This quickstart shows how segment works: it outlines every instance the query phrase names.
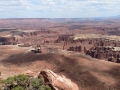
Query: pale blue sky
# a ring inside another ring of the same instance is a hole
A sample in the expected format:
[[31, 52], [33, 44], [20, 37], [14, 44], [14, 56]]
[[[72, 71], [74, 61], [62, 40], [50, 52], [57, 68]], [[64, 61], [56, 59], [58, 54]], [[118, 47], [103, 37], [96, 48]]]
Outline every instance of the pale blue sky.
[[75, 18], [92, 17], [98, 17], [115, 16], [120, 15], [120, 0], [0, 0], [0, 18]]

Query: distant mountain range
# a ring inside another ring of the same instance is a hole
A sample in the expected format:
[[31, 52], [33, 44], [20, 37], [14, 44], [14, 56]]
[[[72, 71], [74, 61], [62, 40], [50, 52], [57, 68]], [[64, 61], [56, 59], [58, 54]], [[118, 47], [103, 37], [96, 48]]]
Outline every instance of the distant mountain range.
[[5, 18], [3, 19], [10, 20], [29, 20], [27, 19], [32, 20], [38, 20], [47, 21], [45, 20], [50, 21], [59, 21], [57, 22], [66, 21], [73, 21], [86, 20], [100, 20], [104, 19], [102, 20], [107, 19], [120, 19], [120, 15], [117, 15], [117, 16], [103, 17], [93, 17], [79, 18]]
[[116, 16], [113, 16], [113, 18], [120, 19], [120, 15]]

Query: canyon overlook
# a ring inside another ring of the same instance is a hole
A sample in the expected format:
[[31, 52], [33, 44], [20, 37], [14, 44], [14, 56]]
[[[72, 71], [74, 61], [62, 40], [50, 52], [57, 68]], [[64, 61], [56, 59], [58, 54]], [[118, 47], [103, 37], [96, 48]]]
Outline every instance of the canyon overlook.
[[120, 28], [119, 23], [120, 25], [120, 19], [95, 19], [91, 18], [83, 19], [70, 19], [72, 18], [66, 19], [35, 19], [29, 18], [27, 19], [0, 19], [0, 72], [2, 73], [0, 77], [1, 79], [5, 79], [12, 76], [22, 74], [26, 74], [31, 77], [35, 76], [36, 77], [43, 77], [47, 83], [51, 86], [52, 90], [120, 90]]
[[[40, 45], [41, 47], [45, 47], [46, 44], [53, 44], [60, 47], [57, 49], [67, 50], [65, 51], [79, 52], [84, 54], [89, 55], [94, 58], [100, 59], [104, 59], [108, 61], [110, 61], [118, 63], [120, 62], [119, 55], [120, 57], [120, 43], [119, 36], [113, 36], [94, 34], [75, 34], [77, 35], [73, 34], [64, 35], [66, 34], [60, 35], [58, 37], [58, 32], [46, 30], [47, 29], [43, 29], [43, 31], [37, 31], [39, 30], [33, 31], [28, 31], [20, 32], [19, 34], [9, 35], [11, 36], [0, 37], [1, 46], [2, 45], [14, 45], [21, 44], [21, 43], [23, 44], [18, 46], [28, 47], [36, 45]], [[50, 48], [49, 46], [48, 48]], [[112, 59], [113, 58], [115, 59]]]

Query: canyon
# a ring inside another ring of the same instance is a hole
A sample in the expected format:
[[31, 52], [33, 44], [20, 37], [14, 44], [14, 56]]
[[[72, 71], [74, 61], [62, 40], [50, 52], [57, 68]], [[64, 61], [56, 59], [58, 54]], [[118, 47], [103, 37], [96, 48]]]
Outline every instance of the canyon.
[[40, 70], [45, 69], [49, 69], [60, 75], [64, 75], [69, 78], [78, 85], [79, 89], [80, 90], [114, 90], [119, 90], [120, 88], [120, 75], [119, 77], [120, 72], [119, 67], [120, 69], [120, 35], [120, 29], [119, 22], [120, 24], [120, 19], [110, 19], [106, 18], [102, 19], [94, 19], [90, 18], [86, 19], [42, 19], [33, 18], [35, 19], [1, 19], [0, 22], [0, 72], [2, 72], [1, 78], [6, 78], [9, 76], [17, 75], [22, 73], [25, 74], [25, 72], [30, 70], [31, 72], [36, 73], [40, 72]]

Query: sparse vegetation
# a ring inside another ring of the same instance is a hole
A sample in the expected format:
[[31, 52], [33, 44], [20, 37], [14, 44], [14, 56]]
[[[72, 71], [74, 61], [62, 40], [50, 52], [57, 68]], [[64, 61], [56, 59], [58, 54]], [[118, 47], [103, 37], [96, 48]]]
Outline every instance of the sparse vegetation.
[[[7, 79], [2, 81], [2, 83], [1, 83], [3, 88], [5, 88], [3, 90], [51, 90], [51, 86], [50, 88], [47, 84], [46, 85], [43, 78], [38, 79], [40, 78], [31, 78], [26, 75], [22, 74], [20, 74], [20, 75], [12, 77], [8, 77]], [[1, 90], [3, 89], [0, 89]]]

